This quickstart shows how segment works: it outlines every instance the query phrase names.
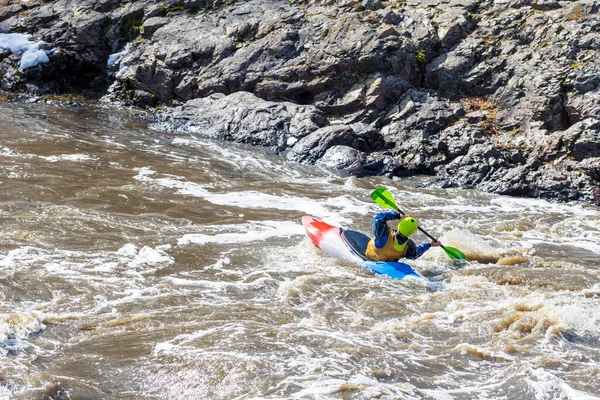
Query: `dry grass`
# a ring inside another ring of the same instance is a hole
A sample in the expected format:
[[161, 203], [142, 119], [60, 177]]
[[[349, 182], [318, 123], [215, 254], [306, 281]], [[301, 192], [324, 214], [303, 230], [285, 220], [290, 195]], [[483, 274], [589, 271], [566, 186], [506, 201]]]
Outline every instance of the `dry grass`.
[[462, 103], [467, 112], [471, 112], [483, 110], [487, 111], [496, 109], [496, 104], [484, 98], [476, 97], [470, 98], [465, 98], [461, 100]]
[[42, 96], [42, 97], [47, 100], [51, 101], [64, 102], [85, 103], [87, 100], [84, 96], [77, 94], [46, 94]]
[[483, 111], [486, 115], [486, 119], [478, 124], [485, 128], [487, 133], [491, 135], [497, 135], [499, 132], [496, 125], [496, 121], [499, 111], [497, 107], [497, 104], [484, 98], [475, 97], [471, 98], [467, 98], [460, 100], [466, 112], [469, 113], [479, 111]]
[[577, 6], [573, 8], [571, 12], [567, 17], [568, 20], [572, 20], [580, 22], [582, 22], [585, 20], [583, 11], [581, 5], [577, 5]]
[[16, 94], [12, 93], [2, 92], [0, 92], [0, 102], [6, 102], [14, 100], [16, 98]]

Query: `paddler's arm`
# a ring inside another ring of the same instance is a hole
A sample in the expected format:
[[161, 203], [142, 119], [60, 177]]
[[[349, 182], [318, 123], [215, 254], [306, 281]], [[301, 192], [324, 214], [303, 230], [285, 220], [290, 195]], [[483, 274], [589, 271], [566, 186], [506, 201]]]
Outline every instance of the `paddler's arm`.
[[390, 229], [387, 224], [387, 222], [396, 219], [400, 219], [400, 213], [393, 211], [387, 212], [382, 212], [375, 215], [372, 225], [374, 236], [375, 234], [374, 241], [375, 247], [379, 248], [383, 248], [387, 241], [389, 234]]
[[423, 255], [424, 253], [432, 247], [437, 247], [442, 245], [437, 239], [436, 241], [428, 242], [422, 244], [418, 246], [415, 246], [414, 242], [410, 243], [406, 253], [405, 258], [410, 259], [416, 259]]
[[430, 243], [426, 242], [418, 246], [416, 246], [416, 255], [415, 259], [423, 255], [426, 251], [430, 249], [431, 247]]

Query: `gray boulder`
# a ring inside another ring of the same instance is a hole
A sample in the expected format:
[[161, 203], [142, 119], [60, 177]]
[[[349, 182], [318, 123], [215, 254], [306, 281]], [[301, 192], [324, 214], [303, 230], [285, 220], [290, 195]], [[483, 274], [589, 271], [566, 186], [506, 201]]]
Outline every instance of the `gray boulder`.
[[162, 27], [168, 24], [169, 20], [167, 18], [159, 17], [152, 17], [145, 20], [142, 26], [142, 32], [141, 30], [142, 36], [146, 39], [151, 39], [155, 32]]
[[154, 124], [157, 128], [175, 131], [191, 132], [206, 137], [272, 147], [276, 151], [283, 151], [301, 139], [325, 125], [326, 121], [322, 113], [314, 107], [297, 105], [292, 103], [272, 102], [263, 100], [248, 92], [237, 92], [228, 96], [220, 94], [198, 99], [190, 100], [183, 105], [157, 114]]
[[350, 127], [343, 125], [337, 126], [329, 126], [318, 129], [307, 136], [298, 141], [287, 154], [287, 159], [293, 161], [308, 163], [313, 163], [322, 157], [328, 149], [334, 146], [343, 145], [347, 147], [354, 148], [352, 145], [357, 140], [353, 130]]

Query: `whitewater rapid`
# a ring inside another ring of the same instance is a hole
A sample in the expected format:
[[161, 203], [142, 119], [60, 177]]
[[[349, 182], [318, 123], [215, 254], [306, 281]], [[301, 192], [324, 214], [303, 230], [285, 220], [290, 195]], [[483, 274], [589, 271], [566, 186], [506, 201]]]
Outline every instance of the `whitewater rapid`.
[[[125, 111], [103, 108], [71, 108], [38, 104], [4, 105], [0, 105], [0, 168], [2, 235], [0, 254], [0, 398], [173, 399], [600, 399], [600, 210], [585, 204], [560, 204], [534, 199], [512, 198], [459, 189], [422, 189], [423, 178], [399, 179], [345, 177], [323, 167], [294, 164], [265, 149], [152, 130]], [[313, 215], [330, 223], [370, 234], [372, 215], [382, 210], [370, 200], [370, 191], [383, 186], [392, 192], [400, 204], [444, 243], [461, 249], [473, 261], [465, 268], [455, 268], [440, 249], [433, 249], [411, 264], [431, 282], [399, 281], [376, 276], [347, 261], [332, 258], [312, 245], [299, 220], [304, 215]]]

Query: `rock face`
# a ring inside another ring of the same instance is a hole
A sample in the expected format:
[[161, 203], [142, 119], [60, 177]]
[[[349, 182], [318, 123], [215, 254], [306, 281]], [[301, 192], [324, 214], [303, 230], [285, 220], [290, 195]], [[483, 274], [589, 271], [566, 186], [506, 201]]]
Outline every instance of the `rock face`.
[[168, 106], [153, 116], [155, 123], [165, 129], [182, 129], [218, 138], [269, 146], [293, 161], [322, 164], [358, 176], [428, 174], [432, 185], [472, 187], [498, 193], [600, 203], [600, 2], [596, 0], [553, 1], [431, 0], [362, 1], [346, 0], [258, 0], [240, 1], [174, 0], [162, 1], [78, 0], [3, 2], [0, 6], [0, 32], [25, 32], [44, 42], [51, 62], [22, 71], [18, 68], [19, 55], [0, 50], [0, 76], [3, 90], [36, 93], [74, 92], [102, 96], [104, 101], [124, 102], [141, 107]]
[[208, 137], [245, 143], [249, 143], [271, 147], [278, 151], [282, 151], [313, 132], [317, 132], [322, 127], [326, 125], [327, 121], [323, 113], [313, 106], [305, 106], [287, 102], [272, 102], [261, 99], [248, 92], [237, 92], [228, 96], [217, 94], [202, 98], [190, 100], [183, 105], [157, 115], [155, 126], [166, 129], [189, 132], [197, 132]]

